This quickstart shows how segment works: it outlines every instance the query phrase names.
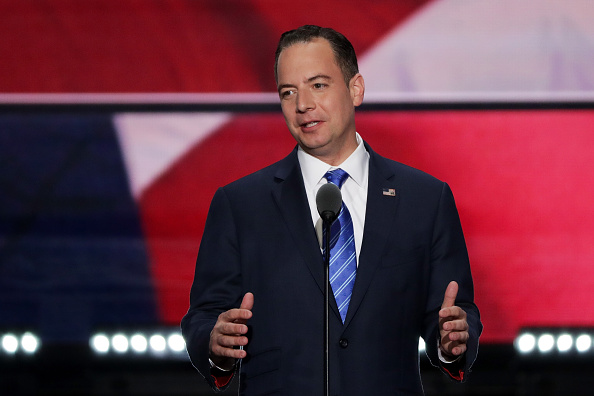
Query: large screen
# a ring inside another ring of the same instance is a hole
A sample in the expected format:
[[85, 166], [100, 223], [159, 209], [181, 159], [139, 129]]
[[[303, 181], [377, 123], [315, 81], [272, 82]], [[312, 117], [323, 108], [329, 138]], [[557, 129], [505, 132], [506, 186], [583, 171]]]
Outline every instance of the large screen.
[[210, 200], [217, 188], [286, 156], [296, 144], [288, 132], [278, 104], [273, 72], [274, 52], [280, 33], [306, 23], [334, 27], [352, 40], [366, 84], [366, 98], [356, 117], [358, 131], [377, 153], [420, 169], [448, 183], [453, 189], [469, 251], [477, 301], [485, 328], [481, 342], [510, 343], [524, 326], [594, 326], [594, 269], [594, 172], [594, 51], [593, 1], [392, 0], [367, 2], [338, 0], [283, 2], [261, 0], [225, 1], [129, 1], [117, 2], [53, 0], [15, 2], [0, 0], [2, 72], [0, 76], [0, 328], [35, 328], [47, 342], [84, 342], [96, 327], [114, 325], [134, 326], [159, 324], [176, 326], [188, 308], [195, 261]]

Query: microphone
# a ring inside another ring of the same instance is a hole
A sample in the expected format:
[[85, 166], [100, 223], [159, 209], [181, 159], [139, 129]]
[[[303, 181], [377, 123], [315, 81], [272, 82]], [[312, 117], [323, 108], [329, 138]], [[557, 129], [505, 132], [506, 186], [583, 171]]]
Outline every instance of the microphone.
[[316, 202], [318, 211], [325, 224], [326, 223], [332, 223], [339, 215], [342, 204], [342, 196], [339, 187], [331, 183], [326, 183], [319, 188], [316, 197]]
[[320, 187], [316, 195], [316, 202], [318, 211], [323, 221], [324, 231], [326, 235], [324, 253], [324, 271], [325, 275], [324, 284], [324, 361], [324, 396], [329, 395], [329, 307], [330, 283], [329, 276], [330, 254], [330, 244], [331, 224], [338, 218], [342, 204], [342, 195], [339, 187], [332, 183], [326, 183]]

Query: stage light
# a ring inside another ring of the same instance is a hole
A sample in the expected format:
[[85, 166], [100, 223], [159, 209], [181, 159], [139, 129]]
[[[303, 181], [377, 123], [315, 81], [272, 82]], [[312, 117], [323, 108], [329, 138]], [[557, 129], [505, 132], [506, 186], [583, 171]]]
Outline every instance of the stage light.
[[538, 347], [539, 351], [543, 353], [547, 353], [551, 351], [553, 349], [555, 342], [555, 340], [552, 334], [546, 333], [541, 335], [538, 339]]
[[25, 332], [11, 332], [0, 334], [0, 355], [3, 354], [14, 355], [19, 353], [29, 355], [33, 355], [38, 352], [41, 344], [40, 338], [32, 332], [27, 331]]
[[177, 353], [185, 351], [186, 347], [185, 342], [182, 336], [178, 333], [174, 333], [169, 336], [167, 340], [167, 343], [169, 347], [172, 351]]
[[131, 349], [138, 353], [142, 353], [147, 351], [148, 343], [148, 342], [145, 336], [141, 334], [136, 334], [131, 337], [130, 341]]
[[185, 342], [178, 328], [169, 328], [161, 327], [154, 329], [147, 328], [141, 329], [125, 330], [110, 332], [106, 330], [96, 334], [91, 338], [89, 343], [94, 352], [98, 354], [113, 358], [122, 359], [132, 358], [135, 359], [163, 359], [184, 360], [188, 359]]
[[124, 353], [128, 351], [129, 345], [128, 339], [125, 335], [121, 334], [117, 334], [112, 337], [111, 343], [113, 347], [114, 350], [119, 353]]
[[572, 348], [573, 344], [573, 337], [569, 334], [565, 333], [558, 336], [557, 341], [557, 348], [559, 352], [567, 352]]
[[100, 354], [104, 354], [108, 352], [110, 347], [110, 342], [108, 337], [104, 334], [98, 334], [93, 336], [90, 343], [91, 347], [95, 352]]
[[530, 333], [526, 333], [518, 337], [516, 341], [516, 348], [520, 353], [524, 354], [529, 353], [533, 351], [536, 345], [536, 339], [534, 335]]
[[534, 327], [523, 329], [514, 342], [515, 347], [519, 354], [529, 357], [537, 353], [541, 357], [547, 357], [551, 359], [572, 358], [580, 356], [581, 359], [594, 358], [594, 354], [586, 353], [591, 352], [594, 344], [592, 336], [592, 329], [582, 328], [561, 328], [557, 329], [549, 327], [538, 328]]
[[576, 340], [576, 348], [578, 352], [583, 353], [587, 352], [591, 347], [592, 345], [592, 339], [589, 335], [585, 334], [581, 334], [583, 335], [578, 336]]
[[156, 334], [152, 336], [151, 336], [149, 340], [149, 344], [152, 350], [155, 352], [161, 353], [165, 351], [166, 347], [166, 342], [165, 338], [161, 335], [160, 334]]
[[5, 352], [11, 354], [13, 354], [17, 352], [19, 343], [17, 338], [14, 334], [8, 333], [10, 334], [5, 334], [2, 338], [2, 347]]
[[25, 332], [21, 338], [21, 346], [23, 350], [23, 351], [29, 354], [34, 354], [39, 348], [40, 342], [37, 336], [29, 332]]

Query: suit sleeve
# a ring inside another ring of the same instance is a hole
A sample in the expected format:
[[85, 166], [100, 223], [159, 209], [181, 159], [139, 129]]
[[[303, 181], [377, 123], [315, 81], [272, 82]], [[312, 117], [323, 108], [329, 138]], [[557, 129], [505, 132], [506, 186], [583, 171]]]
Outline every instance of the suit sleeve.
[[[462, 382], [466, 380], [478, 353], [479, 337], [482, 331], [482, 326], [478, 309], [474, 302], [474, 290], [468, 255], [460, 221], [452, 192], [447, 184], [444, 182], [435, 217], [431, 244], [430, 265], [430, 275], [426, 313], [424, 324], [424, 338], [427, 346], [426, 352], [432, 364], [438, 367], [453, 379]], [[447, 286], [452, 279], [459, 283], [459, 290], [455, 304], [466, 311], [469, 328], [469, 339], [467, 343], [467, 351], [460, 360], [450, 364], [445, 364], [438, 358], [438, 316]]]
[[239, 306], [242, 297], [240, 263], [235, 224], [233, 220], [231, 205], [224, 189], [220, 188], [215, 194], [210, 207], [197, 259], [194, 280], [190, 295], [190, 308], [181, 323], [182, 333], [186, 342], [188, 354], [192, 363], [214, 390], [224, 390], [230, 381], [222, 382], [211, 369], [209, 361], [209, 348], [210, 334], [220, 313]]

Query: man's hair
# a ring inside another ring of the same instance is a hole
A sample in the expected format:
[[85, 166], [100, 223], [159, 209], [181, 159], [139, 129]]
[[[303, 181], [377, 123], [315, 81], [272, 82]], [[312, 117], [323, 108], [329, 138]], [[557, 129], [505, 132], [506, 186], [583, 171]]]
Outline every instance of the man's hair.
[[297, 43], [308, 43], [318, 38], [326, 39], [329, 42], [334, 54], [335, 60], [342, 72], [347, 87], [351, 79], [359, 72], [356, 54], [352, 45], [346, 37], [333, 29], [312, 25], [305, 25], [296, 29], [288, 31], [282, 34], [278, 44], [275, 56], [274, 72], [276, 81], [278, 84], [278, 60], [280, 55], [283, 50]]

